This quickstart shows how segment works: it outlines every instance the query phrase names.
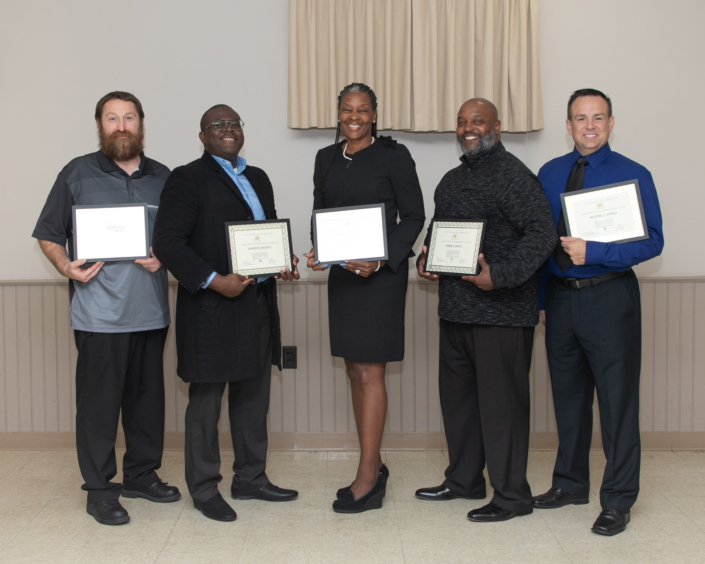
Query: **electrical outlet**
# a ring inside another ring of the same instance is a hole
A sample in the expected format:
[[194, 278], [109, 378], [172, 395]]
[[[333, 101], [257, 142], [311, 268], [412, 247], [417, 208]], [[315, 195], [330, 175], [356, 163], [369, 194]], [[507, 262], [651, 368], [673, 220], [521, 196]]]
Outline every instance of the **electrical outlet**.
[[297, 346], [283, 346], [283, 360], [282, 365], [284, 369], [297, 369]]

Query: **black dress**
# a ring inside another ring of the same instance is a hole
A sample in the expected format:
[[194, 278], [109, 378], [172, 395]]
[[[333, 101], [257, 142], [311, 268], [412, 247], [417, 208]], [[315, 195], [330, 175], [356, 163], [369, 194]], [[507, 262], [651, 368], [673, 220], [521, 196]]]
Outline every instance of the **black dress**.
[[409, 265], [408, 258], [414, 255], [412, 248], [425, 222], [423, 198], [413, 159], [406, 147], [386, 138], [381, 138], [368, 147], [349, 156], [352, 160], [346, 159], [343, 154], [344, 143], [327, 147], [319, 151], [316, 158], [314, 177], [314, 209], [330, 208], [385, 203], [388, 247], [388, 260], [380, 270], [365, 278], [338, 266], [331, 267], [328, 282], [329, 321], [331, 355], [355, 361], [383, 363], [403, 360], [404, 354], [404, 317]]

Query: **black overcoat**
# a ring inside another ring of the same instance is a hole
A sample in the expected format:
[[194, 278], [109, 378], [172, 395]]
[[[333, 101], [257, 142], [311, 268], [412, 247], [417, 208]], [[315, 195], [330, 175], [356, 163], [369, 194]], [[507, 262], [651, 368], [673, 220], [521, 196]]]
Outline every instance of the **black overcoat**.
[[[257, 317], [257, 291], [255, 285], [249, 285], [238, 297], [228, 298], [213, 290], [200, 288], [213, 271], [226, 276], [229, 272], [225, 222], [253, 220], [253, 213], [234, 182], [207, 151], [201, 158], [172, 171], [163, 189], [153, 234], [153, 250], [155, 255], [179, 282], [176, 311], [177, 373], [185, 382], [212, 383], [241, 381], [259, 376], [260, 355], [258, 333], [255, 324]], [[277, 219], [271, 182], [264, 171], [248, 164], [243, 172], [257, 194], [267, 219]], [[280, 368], [280, 328], [275, 279], [271, 278], [265, 282], [272, 320], [272, 364]]]

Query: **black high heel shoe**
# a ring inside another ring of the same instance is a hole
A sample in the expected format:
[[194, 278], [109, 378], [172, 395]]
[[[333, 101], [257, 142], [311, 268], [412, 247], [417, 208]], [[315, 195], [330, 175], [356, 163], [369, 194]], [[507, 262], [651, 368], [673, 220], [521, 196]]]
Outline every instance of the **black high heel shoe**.
[[364, 495], [356, 499], [351, 489], [341, 498], [333, 502], [333, 510], [337, 513], [360, 513], [369, 510], [382, 508], [384, 495], [384, 485], [385, 479], [380, 472], [377, 480], [372, 488]]
[[[384, 464], [380, 468], [380, 474], [384, 478], [383, 483], [383, 493], [384, 491], [383, 497], [386, 497], [386, 486], [389, 476], [389, 471], [388, 467]], [[352, 484], [349, 486], [338, 489], [336, 495], [337, 499], [341, 499], [346, 493], [350, 491]]]

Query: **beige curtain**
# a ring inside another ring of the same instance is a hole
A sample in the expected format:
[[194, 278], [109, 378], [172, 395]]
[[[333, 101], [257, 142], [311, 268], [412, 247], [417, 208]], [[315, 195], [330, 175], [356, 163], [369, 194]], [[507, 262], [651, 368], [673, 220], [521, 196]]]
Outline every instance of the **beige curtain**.
[[335, 127], [337, 123], [337, 97], [340, 90], [350, 82], [362, 82], [371, 86], [378, 97], [378, 128], [404, 130], [411, 129], [411, 5], [409, 0], [290, 0], [289, 51], [289, 74], [288, 127], [298, 129]]
[[337, 95], [342, 87], [352, 82], [366, 82], [378, 95], [378, 128], [417, 131], [454, 131], [458, 107], [469, 98], [478, 96], [490, 99], [499, 109], [503, 131], [517, 132], [543, 129], [543, 121], [538, 58], [538, 0], [290, 0], [288, 127], [298, 129], [335, 127], [337, 119]]
[[514, 132], [536, 131], [543, 128], [543, 120], [538, 55], [538, 0], [412, 0], [413, 74], [412, 88], [413, 92], [412, 131], [455, 131], [458, 108], [466, 100], [473, 97], [483, 97], [489, 99], [498, 107], [503, 131]]

